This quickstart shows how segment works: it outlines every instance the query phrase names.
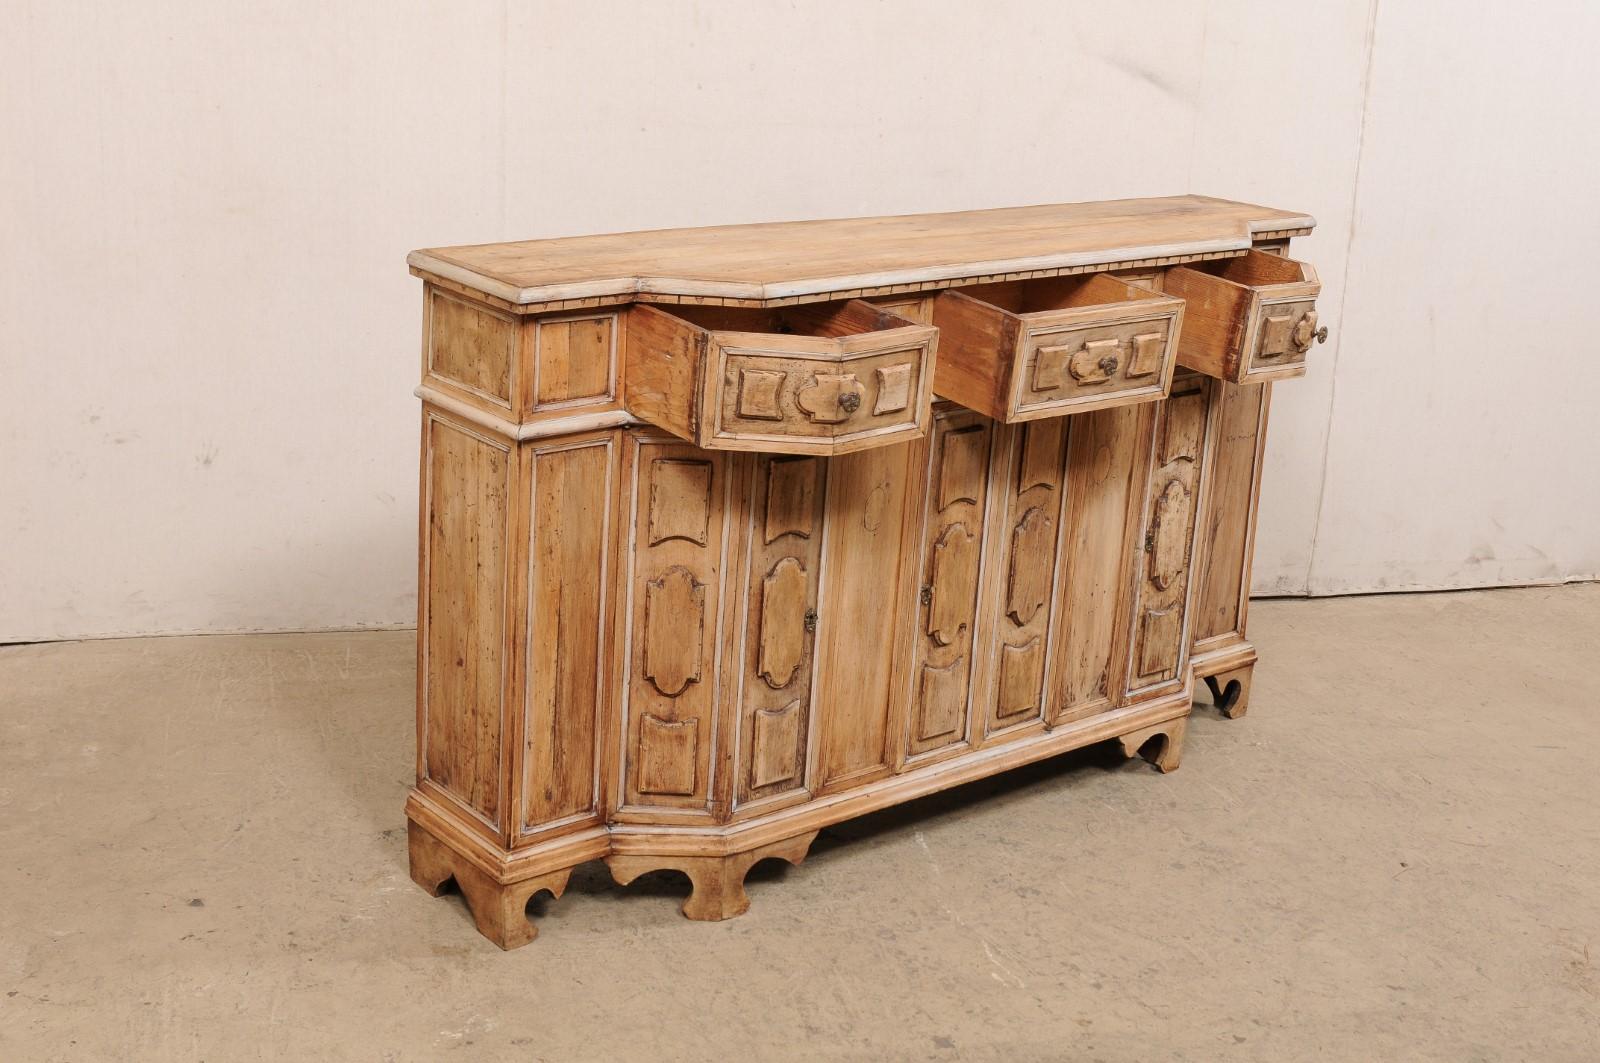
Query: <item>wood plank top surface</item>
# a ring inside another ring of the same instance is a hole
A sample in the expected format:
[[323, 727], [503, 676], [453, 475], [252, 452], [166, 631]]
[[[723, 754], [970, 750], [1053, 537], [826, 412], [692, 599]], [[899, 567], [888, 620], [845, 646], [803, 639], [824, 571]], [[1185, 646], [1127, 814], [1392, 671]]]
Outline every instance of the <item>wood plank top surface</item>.
[[1033, 270], [1048, 270], [1242, 250], [1260, 233], [1310, 229], [1316, 222], [1308, 215], [1208, 197], [1191, 195], [929, 214], [675, 229], [427, 249], [407, 256], [411, 267], [518, 305], [647, 293], [675, 296], [763, 300], [972, 278]]

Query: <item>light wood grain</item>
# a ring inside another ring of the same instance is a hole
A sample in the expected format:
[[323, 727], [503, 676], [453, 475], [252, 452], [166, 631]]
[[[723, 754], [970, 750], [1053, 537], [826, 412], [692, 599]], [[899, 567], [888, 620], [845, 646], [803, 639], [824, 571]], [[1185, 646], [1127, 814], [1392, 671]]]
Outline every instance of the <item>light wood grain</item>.
[[419, 753], [419, 781], [429, 781], [493, 831], [500, 832], [507, 780], [501, 770], [507, 652], [507, 589], [510, 492], [513, 460], [509, 446], [431, 412], [425, 416], [424, 552], [423, 601], [427, 604], [419, 634], [425, 675]]
[[[691, 877], [686, 916], [722, 920], [745, 910], [744, 873], [766, 855], [799, 861], [821, 827], [1101, 740], [1177, 768], [1196, 678], [1206, 678], [1224, 716], [1244, 713], [1256, 658], [1244, 627], [1269, 386], [1252, 381], [1292, 376], [1316, 334], [1313, 269], [1283, 255], [1247, 250], [1251, 237], [1271, 232], [1274, 252], [1305, 218], [1186, 196], [1176, 200], [559, 241], [486, 253], [520, 288], [499, 293], [440, 276], [427, 284], [421, 466], [417, 783], [407, 800], [412, 878], [431, 893], [455, 880], [481, 932], [505, 948], [533, 939], [523, 905], [540, 888], [559, 894], [576, 863], [606, 858], [619, 882], [664, 867]], [[627, 264], [641, 290], [691, 259], [708, 270], [687, 289], [575, 295]], [[811, 299], [813, 285], [860, 281], [844, 298], [787, 306], [692, 305], [751, 284], [773, 301]], [[1199, 344], [1232, 344], [1203, 373], [1172, 368], [1206, 292]], [[578, 286], [550, 304], [505, 299], [549, 278]], [[1033, 272], [959, 273], [1033, 261]], [[971, 281], [964, 293], [939, 290], [941, 275]], [[1114, 266], [1126, 275], [1044, 276]]]
[[[1163, 290], [1184, 300], [1187, 322], [1178, 346], [1178, 362], [1183, 366], [1232, 383], [1254, 383], [1303, 375], [1310, 341], [1294, 345], [1290, 337], [1305, 331], [1303, 322], [1315, 329], [1314, 300], [1321, 291], [1315, 270], [1307, 264], [1254, 249], [1240, 258], [1168, 269], [1162, 277]], [[1264, 350], [1263, 341], [1271, 337], [1272, 347]]]
[[933, 323], [941, 329], [941, 350], [934, 390], [1007, 423], [1045, 418], [1154, 399], [1166, 394], [1172, 376], [1183, 315], [1183, 301], [1105, 274], [988, 284], [943, 291], [934, 300]]
[[667, 230], [439, 248], [413, 252], [407, 260], [414, 268], [515, 304], [646, 295], [765, 299], [834, 293], [925, 282], [954, 283], [992, 274], [1109, 264], [1248, 248], [1257, 235], [1310, 228], [1315, 222], [1307, 215], [1199, 196], [1021, 207], [951, 213]]

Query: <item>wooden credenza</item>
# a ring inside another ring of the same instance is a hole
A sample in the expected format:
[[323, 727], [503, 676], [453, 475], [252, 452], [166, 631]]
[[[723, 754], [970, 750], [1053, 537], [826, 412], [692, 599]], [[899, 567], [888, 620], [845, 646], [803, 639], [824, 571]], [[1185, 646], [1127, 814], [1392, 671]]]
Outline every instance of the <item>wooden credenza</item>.
[[1314, 223], [1305, 215], [1193, 196], [929, 215], [665, 231], [424, 250], [408, 260], [424, 284], [417, 781], [407, 803], [412, 878], [435, 894], [453, 877], [485, 936], [507, 948], [534, 938], [524, 905], [541, 888], [559, 896], [574, 865], [603, 858], [621, 883], [654, 868], [682, 869], [694, 883], [684, 915], [721, 920], [745, 910], [744, 872], [765, 856], [799, 862], [822, 826], [1077, 747], [1113, 739], [1167, 771], [1177, 766], [1196, 678], [1205, 678], [1226, 715], [1245, 711], [1255, 656], [1244, 625], [1270, 383], [1302, 374], [1318, 328], [1316, 273], [1286, 252]]

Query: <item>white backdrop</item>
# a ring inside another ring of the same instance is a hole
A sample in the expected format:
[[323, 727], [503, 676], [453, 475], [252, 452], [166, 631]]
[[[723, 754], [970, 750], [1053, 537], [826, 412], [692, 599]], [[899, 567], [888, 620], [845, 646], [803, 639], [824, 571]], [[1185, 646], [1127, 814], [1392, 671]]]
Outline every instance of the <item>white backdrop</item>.
[[1600, 394], [1600, 354], [1581, 285], [1600, 227], [1592, 185], [1600, 144], [1586, 42], [1600, 37], [1600, 11], [1581, 0], [1548, 5], [1539, 19], [1419, 0], [1117, 4], [1010, 0], [734, 0], [355, 2], [73, 4], [0, 0], [0, 364], [0, 641], [143, 633], [399, 626], [413, 623], [419, 290], [402, 261], [412, 247], [617, 230], [1200, 192], [1309, 212], [1322, 224], [1297, 252], [1319, 267], [1331, 336], [1306, 379], [1276, 389], [1258, 549], [1258, 593], [1317, 594], [1591, 578], [1600, 570], [1600, 494], [1592, 411]]

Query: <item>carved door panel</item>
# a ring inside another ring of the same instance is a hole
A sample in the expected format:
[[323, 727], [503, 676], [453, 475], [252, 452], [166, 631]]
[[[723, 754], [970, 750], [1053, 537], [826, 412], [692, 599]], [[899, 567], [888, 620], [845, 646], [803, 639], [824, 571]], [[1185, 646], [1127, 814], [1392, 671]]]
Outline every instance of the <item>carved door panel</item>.
[[738, 765], [736, 771], [736, 805], [800, 789], [805, 783], [812, 700], [814, 655], [827, 462], [824, 458], [757, 455], [752, 462], [747, 525], [747, 561], [743, 609], [743, 669], [739, 681]]
[[1041, 718], [1051, 697], [1045, 681], [1051, 640], [1053, 589], [1060, 560], [1061, 523], [1064, 500], [1066, 451], [1071, 418], [1059, 417], [1039, 420], [1002, 430], [1011, 459], [1002, 491], [996, 491], [1001, 511], [991, 530], [993, 547], [999, 554], [995, 571], [1002, 601], [988, 642], [995, 660], [996, 674], [986, 724], [989, 733]]
[[929, 463], [923, 533], [920, 603], [914, 646], [907, 752], [912, 757], [968, 741], [968, 711], [971, 695], [987, 485], [995, 425], [985, 417], [968, 411], [949, 410], [936, 413], [927, 448]]
[[1201, 490], [1208, 409], [1208, 380], [1191, 375], [1175, 384], [1171, 398], [1161, 405], [1157, 423], [1139, 563], [1129, 691], [1141, 691], [1179, 678], [1188, 658], [1184, 636], [1193, 561], [1197, 507]]
[[1118, 708], [1124, 695], [1123, 664], [1130, 641], [1128, 630], [1130, 572], [1136, 539], [1141, 533], [1155, 403], [1095, 410], [1072, 417], [1066, 469], [1064, 539], [1069, 545], [1061, 583], [1060, 614], [1052, 634], [1052, 689], [1061, 699], [1051, 710], [1051, 719], [1058, 724]]
[[628, 673], [626, 713], [626, 804], [704, 808], [711, 791], [713, 733], [717, 683], [715, 651], [721, 599], [727, 458], [712, 452], [631, 432], [634, 530], [629, 559]]

